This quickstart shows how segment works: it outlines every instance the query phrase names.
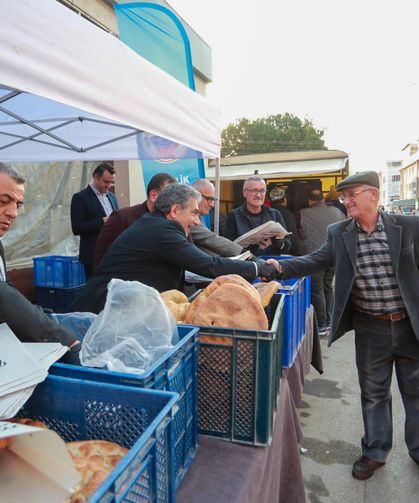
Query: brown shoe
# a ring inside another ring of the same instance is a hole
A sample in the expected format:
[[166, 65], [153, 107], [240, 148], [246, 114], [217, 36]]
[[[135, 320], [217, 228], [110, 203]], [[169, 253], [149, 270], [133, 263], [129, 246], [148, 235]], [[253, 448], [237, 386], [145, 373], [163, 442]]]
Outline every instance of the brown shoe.
[[353, 477], [359, 480], [365, 480], [371, 477], [377, 469], [383, 466], [386, 462], [379, 462], [365, 456], [361, 456], [358, 460], [354, 462], [352, 472]]

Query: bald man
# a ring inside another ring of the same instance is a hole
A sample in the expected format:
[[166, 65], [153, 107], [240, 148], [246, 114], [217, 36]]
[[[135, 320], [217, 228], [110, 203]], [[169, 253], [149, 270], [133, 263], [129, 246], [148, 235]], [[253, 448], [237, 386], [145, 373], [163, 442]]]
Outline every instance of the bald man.
[[239, 255], [244, 249], [240, 246], [226, 238], [217, 235], [206, 227], [201, 217], [208, 214], [215, 205], [216, 202], [214, 185], [208, 180], [204, 179], [200, 179], [192, 183], [192, 187], [196, 189], [201, 195], [201, 199], [199, 203], [199, 224], [195, 225], [191, 227], [191, 234], [194, 244], [203, 251], [210, 255], [226, 257]]

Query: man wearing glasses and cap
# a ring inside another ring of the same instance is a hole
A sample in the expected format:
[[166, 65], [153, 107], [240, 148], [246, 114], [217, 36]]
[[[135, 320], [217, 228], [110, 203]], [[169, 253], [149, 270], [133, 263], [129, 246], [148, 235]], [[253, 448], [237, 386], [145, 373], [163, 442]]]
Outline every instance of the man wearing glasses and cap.
[[[264, 179], [258, 175], [252, 175], [245, 180], [243, 187], [243, 194], [245, 201], [243, 205], [231, 211], [227, 216], [224, 236], [232, 241], [253, 229], [271, 220], [279, 223], [286, 229], [284, 221], [279, 211], [264, 205], [266, 194], [266, 184]], [[253, 245], [249, 248], [252, 253], [257, 256], [264, 255], [278, 256], [288, 252], [291, 246], [291, 239], [289, 234], [282, 239], [269, 238], [259, 243]]]
[[405, 440], [411, 457], [419, 466], [419, 218], [408, 216], [387, 214], [379, 210], [379, 177], [374, 171], [355, 173], [341, 181], [336, 187], [347, 210], [349, 219], [328, 226], [326, 242], [316, 251], [306, 256], [279, 263], [279, 277], [284, 279], [304, 276], [334, 266], [336, 271], [333, 309], [329, 339], [329, 345], [350, 330], [355, 329], [356, 362], [361, 393], [361, 402], [364, 424], [364, 435], [362, 439], [362, 455], [353, 465], [352, 474], [355, 479], [365, 480], [372, 476], [377, 469], [384, 465], [392, 446], [391, 380], [394, 365], [406, 415], [405, 428]]
[[195, 245], [203, 251], [211, 255], [216, 256], [228, 257], [238, 255], [244, 250], [241, 246], [223, 237], [217, 235], [206, 227], [201, 217], [207, 215], [214, 207], [216, 202], [214, 185], [209, 181], [205, 179], [200, 179], [191, 184], [201, 195], [201, 199], [198, 204], [199, 210], [199, 217], [200, 223], [191, 227], [191, 237]]

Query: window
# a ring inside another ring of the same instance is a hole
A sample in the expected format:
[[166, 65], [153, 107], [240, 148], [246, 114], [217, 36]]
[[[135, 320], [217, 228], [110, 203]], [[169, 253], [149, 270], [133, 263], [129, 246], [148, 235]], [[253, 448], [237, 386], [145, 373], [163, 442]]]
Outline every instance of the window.
[[393, 175], [392, 178], [392, 182], [399, 182], [400, 180], [400, 175]]

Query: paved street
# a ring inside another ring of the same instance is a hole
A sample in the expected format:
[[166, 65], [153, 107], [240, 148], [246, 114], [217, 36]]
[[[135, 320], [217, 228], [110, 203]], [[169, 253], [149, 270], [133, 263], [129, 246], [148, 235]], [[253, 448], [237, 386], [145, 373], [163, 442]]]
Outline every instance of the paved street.
[[304, 436], [301, 446], [308, 451], [301, 455], [307, 502], [313, 503], [339, 503], [347, 501], [357, 503], [419, 503], [419, 469], [409, 457], [404, 441], [403, 425], [404, 421], [404, 413], [395, 378], [393, 380], [393, 414], [394, 432], [393, 449], [385, 466], [377, 471], [372, 478], [364, 482], [353, 479], [351, 475], [352, 462], [360, 455], [360, 441], [362, 434], [362, 422], [357, 377], [354, 358], [354, 349], [353, 332], [346, 335], [333, 344], [331, 348], [327, 348], [326, 340], [322, 339], [324, 373], [321, 377], [314, 369], [307, 375], [302, 402], [299, 406], [300, 421]]

